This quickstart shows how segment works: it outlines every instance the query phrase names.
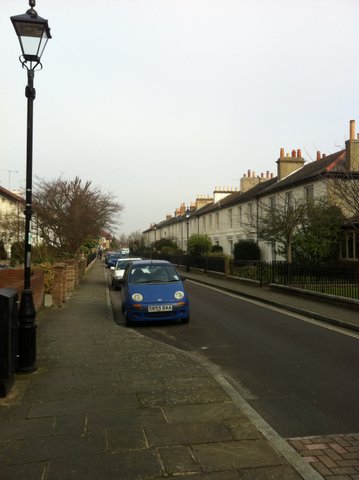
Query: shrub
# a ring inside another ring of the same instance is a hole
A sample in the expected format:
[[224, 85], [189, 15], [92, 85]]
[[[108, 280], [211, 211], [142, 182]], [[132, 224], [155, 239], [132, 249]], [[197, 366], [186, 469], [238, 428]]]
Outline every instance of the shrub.
[[208, 235], [193, 234], [189, 239], [188, 246], [188, 250], [191, 255], [198, 256], [206, 255], [210, 251], [212, 247], [212, 243]]
[[7, 252], [6, 252], [3, 240], [0, 240], [0, 259], [2, 260], [6, 260], [7, 258]]
[[258, 245], [252, 240], [239, 240], [234, 246], [234, 252], [233, 250], [234, 259], [239, 261], [248, 260], [260, 260], [260, 249]]
[[173, 251], [177, 251], [178, 249], [177, 243], [170, 239], [166, 238], [161, 238], [155, 242], [153, 246], [157, 252], [161, 252], [168, 251], [169, 248]]

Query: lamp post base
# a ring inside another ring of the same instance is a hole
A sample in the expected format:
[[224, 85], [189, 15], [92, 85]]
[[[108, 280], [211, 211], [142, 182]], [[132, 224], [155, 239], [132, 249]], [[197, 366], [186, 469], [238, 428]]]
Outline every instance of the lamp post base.
[[21, 296], [21, 300], [19, 310], [19, 333], [18, 331], [19, 344], [17, 372], [24, 373], [31, 373], [37, 370], [36, 363], [36, 326], [35, 321], [36, 313], [33, 300], [32, 291], [30, 290], [24, 290]]

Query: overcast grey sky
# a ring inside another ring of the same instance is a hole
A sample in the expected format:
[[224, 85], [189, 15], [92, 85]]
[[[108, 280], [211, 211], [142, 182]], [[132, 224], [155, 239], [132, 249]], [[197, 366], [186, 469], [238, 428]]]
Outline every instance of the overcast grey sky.
[[[315, 158], [316, 150], [329, 154], [342, 148], [348, 136], [350, 118], [359, 120], [359, 27], [359, 0], [37, 0], [35, 8], [40, 16], [48, 19], [52, 35], [42, 58], [43, 70], [35, 74], [36, 99], [34, 106], [34, 177], [54, 178], [60, 175], [72, 180], [76, 175], [113, 194], [124, 206], [119, 234], [148, 229], [151, 222], [160, 222], [183, 202], [188, 205], [198, 194], [211, 195], [215, 186], [238, 186], [240, 177], [250, 169], [256, 172], [276, 172], [276, 162], [281, 146], [287, 151], [300, 148], [308, 161]], [[8, 188], [8, 170], [17, 170], [10, 175], [12, 189], [25, 186], [26, 118], [26, 72], [19, 63], [20, 47], [9, 17], [24, 13], [29, 8], [27, 0], [1, 0], [0, 36], [1, 58], [0, 93], [0, 184]]]

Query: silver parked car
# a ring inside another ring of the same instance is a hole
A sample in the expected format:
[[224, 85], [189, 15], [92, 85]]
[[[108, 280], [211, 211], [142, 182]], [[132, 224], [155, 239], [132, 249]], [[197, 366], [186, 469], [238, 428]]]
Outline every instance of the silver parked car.
[[136, 257], [132, 258], [118, 259], [114, 267], [110, 267], [112, 272], [112, 281], [111, 279], [112, 288], [116, 290], [120, 288], [121, 286], [122, 280], [126, 267], [133, 261], [137, 260], [141, 260], [143, 259], [139, 257]]

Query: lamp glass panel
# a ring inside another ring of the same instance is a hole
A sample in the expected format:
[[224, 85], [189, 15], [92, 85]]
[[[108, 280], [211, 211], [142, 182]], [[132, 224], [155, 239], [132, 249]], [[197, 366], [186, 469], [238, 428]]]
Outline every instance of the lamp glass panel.
[[35, 56], [41, 59], [41, 54], [42, 54], [47, 42], [47, 36], [45, 26], [42, 24], [36, 24], [28, 22], [17, 22], [16, 25], [16, 30], [19, 37], [20, 42], [22, 50], [24, 55], [29, 56]]
[[38, 56], [40, 59], [42, 55], [48, 40], [48, 38], [45, 31], [43, 33], [42, 39], [39, 45], [38, 52]]
[[39, 38], [30, 37], [24, 36], [26, 37], [21, 37], [21, 40], [20, 40], [24, 56], [25, 55], [31, 55], [36, 56], [38, 55], [39, 45]]

